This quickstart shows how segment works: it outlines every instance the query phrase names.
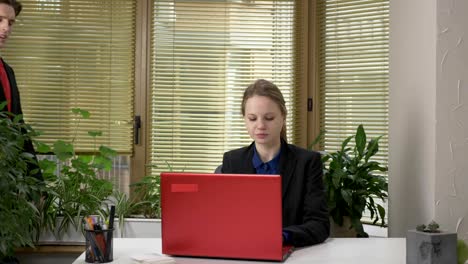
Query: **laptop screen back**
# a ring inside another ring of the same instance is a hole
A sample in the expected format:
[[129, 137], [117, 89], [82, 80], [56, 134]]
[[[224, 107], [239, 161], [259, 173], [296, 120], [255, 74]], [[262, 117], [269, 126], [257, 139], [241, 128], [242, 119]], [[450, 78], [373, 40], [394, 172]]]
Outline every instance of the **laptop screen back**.
[[281, 179], [279, 175], [267, 175], [176, 173], [161, 173], [162, 253], [171, 255], [232, 258], [251, 259], [276, 260], [281, 261], [283, 257], [282, 246]]

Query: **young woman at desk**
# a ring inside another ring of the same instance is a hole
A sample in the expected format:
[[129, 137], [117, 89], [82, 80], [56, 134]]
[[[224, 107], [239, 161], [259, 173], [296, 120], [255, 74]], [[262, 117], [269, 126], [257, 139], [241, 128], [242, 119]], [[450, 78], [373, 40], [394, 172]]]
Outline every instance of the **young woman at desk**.
[[282, 214], [283, 228], [283, 240], [285, 244], [290, 244], [298, 247], [311, 245], [323, 242], [329, 235], [329, 218], [322, 178], [322, 165], [319, 153], [305, 150], [286, 142], [286, 126], [285, 122], [287, 113], [283, 95], [276, 85], [266, 80], [260, 79], [248, 86], [244, 93], [241, 109], [249, 135], [253, 139], [253, 143], [249, 146], [227, 152], [224, 155], [221, 173], [230, 173], [281, 174], [282, 181], [283, 210]]

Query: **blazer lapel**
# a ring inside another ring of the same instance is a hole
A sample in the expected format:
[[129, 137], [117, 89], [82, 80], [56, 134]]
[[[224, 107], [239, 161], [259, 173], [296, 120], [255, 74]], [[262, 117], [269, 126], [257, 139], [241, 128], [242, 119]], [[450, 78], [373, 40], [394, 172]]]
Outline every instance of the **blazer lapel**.
[[[4, 93], [3, 86], [0, 81], [0, 103], [3, 103], [6, 99]], [[7, 108], [8, 107], [5, 107], [5, 111]], [[0, 109], [1, 112], [3, 109]]]
[[[22, 114], [21, 106], [20, 104], [19, 93], [15, 77], [13, 71], [13, 69], [6, 63], [2, 60], [8, 79], [10, 85], [11, 93], [11, 112], [16, 115], [18, 114]], [[4, 93], [3, 90], [3, 85], [2, 88], [2, 94]], [[3, 95], [3, 99], [6, 96], [4, 95]]]
[[291, 181], [292, 177], [293, 177], [297, 162], [296, 163], [297, 158], [295, 154], [290, 150], [288, 145], [284, 142], [282, 148], [283, 146], [283, 152], [281, 153], [279, 165], [281, 177], [282, 179], [282, 196], [284, 200], [284, 198], [286, 193], [288, 189], [288, 186]]
[[251, 174], [255, 174], [256, 172], [256, 171], [253, 165], [252, 161], [254, 153], [254, 148], [255, 146], [254, 141], [247, 149], [245, 157], [244, 162], [239, 162], [239, 171], [243, 171], [243, 172]]

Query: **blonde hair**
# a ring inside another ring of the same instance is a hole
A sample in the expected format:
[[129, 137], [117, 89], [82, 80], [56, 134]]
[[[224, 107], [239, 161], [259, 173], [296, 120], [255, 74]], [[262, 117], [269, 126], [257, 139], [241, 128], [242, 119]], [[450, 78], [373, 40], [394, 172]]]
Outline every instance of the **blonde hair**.
[[[262, 79], [258, 79], [247, 87], [244, 92], [241, 109], [242, 116], [245, 116], [245, 106], [248, 99], [256, 95], [268, 97], [278, 105], [283, 116], [286, 119], [287, 111], [284, 98], [280, 90], [276, 85], [269, 81]], [[280, 137], [285, 141], [287, 141], [286, 128], [286, 123], [285, 121], [281, 130]]]

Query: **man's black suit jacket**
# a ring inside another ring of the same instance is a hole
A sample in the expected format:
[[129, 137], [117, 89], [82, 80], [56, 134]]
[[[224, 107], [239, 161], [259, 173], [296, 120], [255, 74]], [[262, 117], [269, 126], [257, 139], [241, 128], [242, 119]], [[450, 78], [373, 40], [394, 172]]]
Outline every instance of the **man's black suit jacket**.
[[[23, 114], [22, 111], [19, 91], [17, 85], [16, 80], [13, 69], [6, 63], [1, 58], [1, 61], [4, 65], [5, 70], [7, 74], [10, 86], [11, 92], [11, 110], [10, 112], [16, 115]], [[36, 170], [37, 172], [31, 175], [42, 181], [42, 175], [38, 168], [37, 164], [31, 164], [27, 167], [29, 171]], [[34, 154], [35, 158], [35, 151], [33, 145], [31, 141], [26, 141], [24, 145], [24, 151]], [[0, 80], [0, 102], [6, 101], [6, 97], [4, 93], [2, 82]], [[5, 105], [5, 109], [0, 109], [0, 111], [7, 111], [8, 109]]]
[[[279, 164], [279, 170], [282, 178], [283, 226], [283, 231], [288, 231], [291, 235], [290, 240], [294, 246], [305, 246], [323, 242], [329, 236], [330, 226], [328, 211], [322, 177], [323, 173], [321, 158], [319, 153], [306, 150], [287, 143], [283, 141]], [[222, 168], [222, 173], [229, 173], [252, 174], [256, 173], [252, 163], [254, 143], [249, 146], [224, 153]]]

